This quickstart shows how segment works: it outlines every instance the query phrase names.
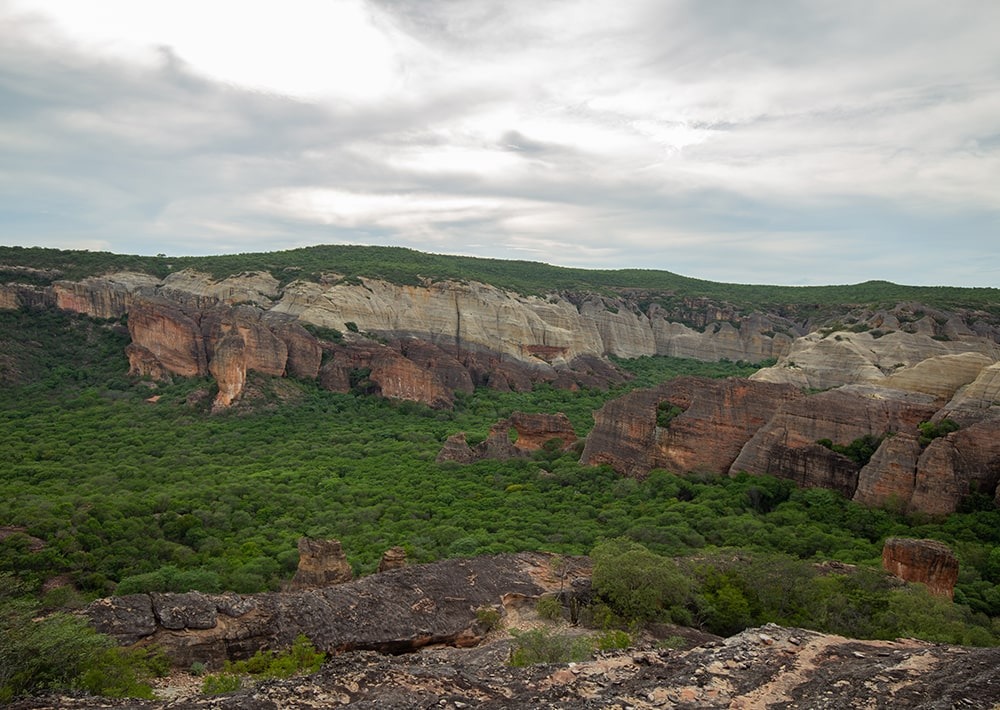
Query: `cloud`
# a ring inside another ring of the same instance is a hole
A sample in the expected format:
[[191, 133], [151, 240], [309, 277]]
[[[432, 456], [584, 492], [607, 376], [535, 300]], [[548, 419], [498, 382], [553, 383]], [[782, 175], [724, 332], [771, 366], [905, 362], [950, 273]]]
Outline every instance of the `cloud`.
[[96, 245], [123, 252], [189, 254], [268, 250], [326, 242], [393, 243], [440, 252], [521, 258], [598, 268], [660, 268], [713, 280], [778, 283], [846, 283], [878, 278], [910, 283], [997, 285], [1000, 161], [1000, 64], [991, 30], [1000, 24], [1000, 7], [905, 2], [759, 5], [741, 2], [558, 0], [548, 3], [435, 0], [344, 1], [335, 15], [310, 15], [312, 2], [255, 10], [221, 1], [208, 11], [191, 2], [107, 5], [104, 20], [62, 0], [0, 1], [0, 241], [13, 244]]

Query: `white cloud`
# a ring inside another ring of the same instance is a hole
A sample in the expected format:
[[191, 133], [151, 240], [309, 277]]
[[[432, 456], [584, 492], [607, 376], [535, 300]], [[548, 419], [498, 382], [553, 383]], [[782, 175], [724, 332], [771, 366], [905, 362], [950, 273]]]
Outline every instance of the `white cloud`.
[[229, 0], [78, 3], [74, 0], [0, 0], [0, 207], [4, 242], [99, 240], [115, 250], [171, 253], [264, 250], [328, 241], [399, 243], [446, 252], [534, 258], [569, 265], [660, 268], [726, 281], [847, 282], [879, 277], [906, 282], [996, 285], [995, 261], [1000, 179], [1000, 61], [993, 34], [1000, 21], [1000, 5], [902, 2], [764, 5], [741, 2], [560, 0], [545, 3], [429, 0], [239, 3]]

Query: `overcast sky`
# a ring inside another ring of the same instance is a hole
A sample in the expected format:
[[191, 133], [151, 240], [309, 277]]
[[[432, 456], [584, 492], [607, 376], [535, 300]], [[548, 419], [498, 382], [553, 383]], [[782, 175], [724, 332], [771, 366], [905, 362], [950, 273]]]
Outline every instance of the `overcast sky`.
[[530, 260], [592, 268], [649, 267], [716, 281], [785, 284], [853, 283], [873, 279], [925, 285], [1000, 286], [1000, 1], [513, 0], [0, 0], [0, 244], [184, 255], [269, 251], [323, 243], [399, 245], [432, 252]]

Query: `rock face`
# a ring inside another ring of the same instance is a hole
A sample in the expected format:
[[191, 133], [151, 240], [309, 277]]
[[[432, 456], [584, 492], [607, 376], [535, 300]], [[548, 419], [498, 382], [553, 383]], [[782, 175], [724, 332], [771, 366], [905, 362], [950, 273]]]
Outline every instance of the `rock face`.
[[587, 439], [581, 461], [591, 465], [608, 464], [621, 474], [641, 477], [654, 468], [663, 468], [680, 473], [698, 471], [719, 473], [728, 471], [748, 440], [770, 420], [776, 410], [784, 404], [802, 398], [803, 394], [794, 387], [734, 378], [722, 380], [682, 376], [650, 390], [637, 390], [608, 403], [595, 414], [595, 426]]
[[347, 560], [340, 541], [332, 539], [328, 540], [309, 539], [302, 537], [298, 542], [299, 561], [297, 570], [289, 586], [289, 591], [319, 588], [347, 582], [353, 578], [353, 571]]
[[177, 667], [187, 668], [195, 661], [216, 667], [228, 659], [245, 658], [262, 649], [288, 647], [298, 634], [305, 634], [319, 650], [336, 653], [359, 648], [394, 653], [410, 651], [435, 643], [467, 647], [480, 642], [487, 631], [478, 620], [477, 611], [483, 607], [504, 611], [504, 599], [533, 598], [562, 588], [571, 589], [575, 579], [589, 579], [590, 570], [585, 560], [570, 560], [565, 577], [555, 577], [552, 556], [540, 552], [492, 557], [447, 560], [429, 565], [405, 566], [333, 586], [290, 592], [250, 595], [205, 595], [201, 593], [130, 595], [99, 600], [85, 610], [96, 628], [124, 643], [159, 644]]
[[[595, 427], [587, 438], [581, 461], [590, 464], [606, 464], [625, 475], [642, 477], [655, 467], [678, 473], [696, 472], [769, 474], [796, 481], [801, 486], [831, 488], [863, 504], [936, 515], [954, 512], [964, 497], [973, 493], [995, 498], [1000, 487], [1000, 405], [993, 402], [996, 368], [991, 365], [942, 406], [941, 391], [930, 381], [918, 389], [905, 390], [874, 385], [847, 385], [810, 395], [794, 387], [755, 380], [679, 378], [650, 390], [637, 390], [606, 404], [595, 416]], [[952, 412], [961, 422], [958, 430], [928, 441], [919, 429], [922, 422], [939, 422]], [[877, 448], [867, 461], [836, 451], [867, 440]], [[958, 356], [967, 361], [980, 356]]]
[[954, 588], [958, 578], [959, 568], [958, 560], [948, 546], [938, 541], [900, 538], [890, 538], [885, 541], [882, 556], [882, 563], [885, 570], [897, 577], [909, 582], [917, 582], [926, 585], [932, 594], [952, 599], [954, 595]]
[[803, 388], [826, 389], [847, 384], [877, 384], [887, 387], [929, 393], [943, 402], [948, 400], [958, 388], [976, 379], [981, 370], [1000, 359], [1000, 345], [993, 341], [975, 337], [952, 341], [937, 340], [931, 334], [896, 332], [876, 338], [871, 333], [837, 332], [833, 333], [813, 333], [797, 339], [773, 367], [762, 369], [751, 377], [756, 380], [789, 383]]
[[881, 438], [891, 432], [916, 432], [919, 423], [930, 418], [936, 411], [929, 396], [855, 385], [818, 393], [782, 407], [749, 441], [731, 467], [733, 473], [744, 471], [753, 474], [769, 474], [794, 480], [801, 486], [832, 488], [851, 498], [855, 493], [861, 466], [856, 462], [817, 443], [825, 439], [837, 445], [846, 446], [863, 437]]

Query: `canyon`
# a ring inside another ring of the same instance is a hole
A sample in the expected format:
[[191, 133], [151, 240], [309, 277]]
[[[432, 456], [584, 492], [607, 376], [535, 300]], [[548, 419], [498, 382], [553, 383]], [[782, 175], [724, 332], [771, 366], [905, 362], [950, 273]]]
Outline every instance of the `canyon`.
[[[609, 465], [623, 475], [642, 476], [657, 467], [680, 473], [771, 474], [838, 491], [862, 503], [936, 515], [953, 512], [969, 494], [1000, 498], [1000, 326], [987, 313], [966, 309], [946, 311], [908, 302], [884, 309], [848, 305], [822, 318], [789, 308], [746, 312], [705, 298], [673, 299], [670, 309], [641, 289], [615, 293], [563, 292], [531, 297], [477, 282], [441, 281], [408, 286], [367, 278], [280, 282], [269, 272], [245, 272], [218, 279], [191, 269], [161, 278], [131, 271], [40, 285], [12, 283], [0, 286], [0, 308], [53, 307], [98, 318], [127, 320], [130, 374], [139, 378], [212, 377], [218, 385], [212, 407], [218, 411], [239, 404], [250, 373], [309, 379], [332, 391], [372, 394], [444, 408], [477, 386], [525, 392], [541, 382], [568, 389], [612, 386], [626, 379], [611, 359], [655, 355], [774, 363], [745, 380], [715, 381], [683, 378], [611, 401], [598, 413], [583, 450], [582, 462]], [[449, 444], [452, 460], [519, 454], [506, 435], [509, 423], [472, 451], [457, 432]], [[842, 450], [866, 437], [878, 444], [868, 460], [851, 460]], [[956, 430], [928, 439], [920, 428], [951, 422]], [[571, 442], [563, 424], [549, 436]], [[666, 406], [673, 413], [668, 425], [657, 424]]]

